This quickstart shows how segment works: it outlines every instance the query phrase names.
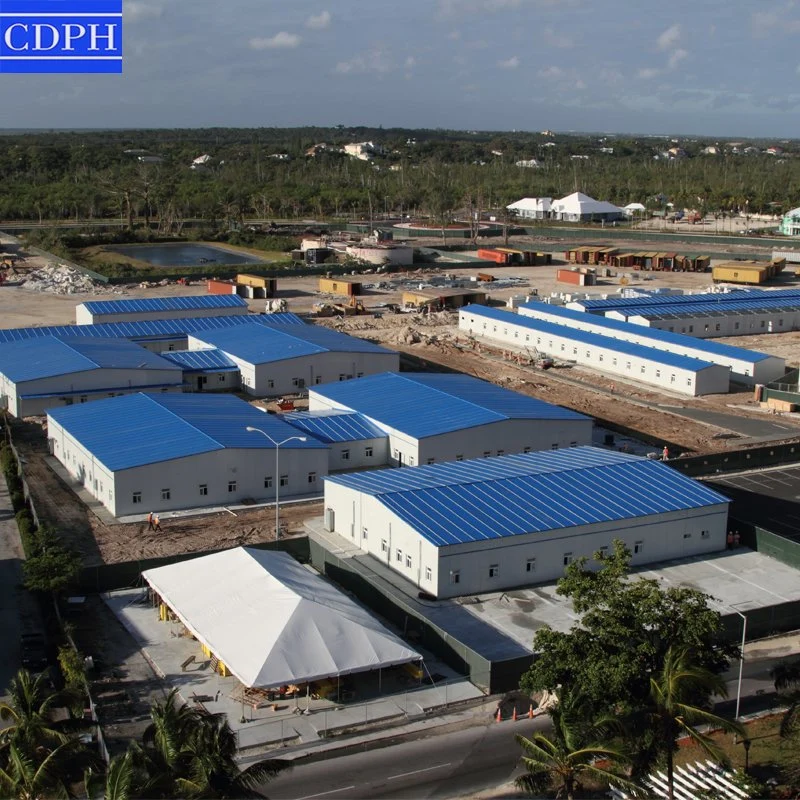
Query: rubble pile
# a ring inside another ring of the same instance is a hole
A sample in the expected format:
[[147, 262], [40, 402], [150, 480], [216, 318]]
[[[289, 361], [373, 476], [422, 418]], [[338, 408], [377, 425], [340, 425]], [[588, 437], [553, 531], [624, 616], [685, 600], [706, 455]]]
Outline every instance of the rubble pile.
[[24, 283], [24, 287], [30, 290], [64, 295], [82, 293], [93, 293], [98, 289], [108, 293], [108, 287], [97, 284], [87, 275], [65, 264], [49, 265], [29, 273]]
[[420, 332], [408, 326], [405, 326], [396, 334], [395, 341], [399, 344], [418, 344], [421, 340]]

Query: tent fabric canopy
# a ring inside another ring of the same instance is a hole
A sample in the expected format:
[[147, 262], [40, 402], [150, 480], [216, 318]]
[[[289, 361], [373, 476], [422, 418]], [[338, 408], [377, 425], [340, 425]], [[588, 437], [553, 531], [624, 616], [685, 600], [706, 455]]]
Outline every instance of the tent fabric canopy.
[[417, 653], [337, 588], [299, 563], [286, 553], [241, 547], [145, 571], [142, 576], [199, 641], [208, 647], [246, 687], [276, 687], [397, 665], [422, 659]]
[[622, 213], [622, 209], [615, 205], [609, 202], [596, 200], [580, 192], [574, 192], [574, 193], [553, 202], [551, 208], [552, 212], [557, 215], [563, 214], [582, 215], [597, 214]]

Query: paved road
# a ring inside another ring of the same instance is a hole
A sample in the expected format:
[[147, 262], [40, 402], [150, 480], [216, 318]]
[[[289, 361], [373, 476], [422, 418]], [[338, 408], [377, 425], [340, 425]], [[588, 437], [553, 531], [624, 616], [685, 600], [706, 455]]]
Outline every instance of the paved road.
[[[529, 735], [532, 731], [547, 727], [547, 717], [531, 720], [525, 719], [515, 722], [489, 723], [437, 736], [433, 735], [396, 745], [296, 766], [269, 784], [264, 790], [272, 800], [342, 800], [346, 798], [419, 798], [423, 800], [461, 796], [510, 781], [518, 772], [519, 749], [514, 740], [514, 734]], [[780, 659], [769, 658], [744, 663], [740, 714], [750, 713], [774, 706], [769, 671]], [[738, 683], [738, 662], [733, 661], [731, 671], [725, 676], [730, 698], [716, 707], [718, 712], [733, 716]]]
[[21, 604], [20, 599], [22, 577], [21, 570], [22, 555], [20, 541], [10, 497], [4, 477], [0, 473], [0, 640], [3, 644], [0, 648], [0, 697], [4, 694], [10, 680], [19, 668], [20, 653], [19, 649]]
[[673, 413], [731, 431], [750, 438], [770, 438], [777, 437], [788, 438], [800, 435], [800, 427], [791, 424], [777, 422], [767, 419], [763, 420], [747, 418], [734, 415], [694, 408], [673, 407], [665, 405], [660, 407]]

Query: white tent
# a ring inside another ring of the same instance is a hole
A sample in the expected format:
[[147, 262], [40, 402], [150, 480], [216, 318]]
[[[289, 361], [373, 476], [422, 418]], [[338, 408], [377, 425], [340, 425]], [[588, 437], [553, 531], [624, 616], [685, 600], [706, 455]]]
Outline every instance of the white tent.
[[641, 213], [646, 210], [644, 205], [637, 202], [633, 202], [628, 204], [622, 209], [627, 216], [632, 216], [637, 213]]
[[575, 192], [565, 197], [552, 202], [551, 209], [552, 216], [557, 219], [576, 221], [583, 219], [590, 219], [594, 217], [614, 217], [623, 215], [623, 210], [610, 202], [596, 200], [580, 192]]
[[375, 618], [327, 581], [298, 563], [289, 554], [241, 547], [145, 571], [143, 577], [181, 621], [246, 687], [276, 687], [397, 665], [421, 659], [420, 655], [381, 625]]

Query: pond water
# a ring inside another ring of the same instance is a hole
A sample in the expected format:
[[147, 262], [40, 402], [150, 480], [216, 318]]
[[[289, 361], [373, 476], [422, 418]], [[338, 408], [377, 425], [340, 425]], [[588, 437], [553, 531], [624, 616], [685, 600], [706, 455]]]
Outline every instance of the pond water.
[[207, 244], [170, 244], [119, 245], [109, 246], [105, 249], [160, 267], [174, 267], [234, 264], [250, 264], [263, 263], [263, 258]]

